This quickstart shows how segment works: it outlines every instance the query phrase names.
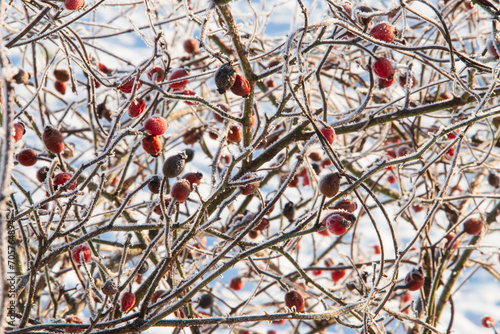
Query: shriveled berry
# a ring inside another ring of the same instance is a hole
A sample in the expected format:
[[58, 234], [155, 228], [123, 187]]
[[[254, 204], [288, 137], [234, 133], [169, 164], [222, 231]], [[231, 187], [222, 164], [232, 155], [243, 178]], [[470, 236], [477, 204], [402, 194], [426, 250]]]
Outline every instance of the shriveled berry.
[[223, 94], [235, 84], [236, 78], [236, 72], [230, 63], [225, 63], [219, 67], [215, 74], [214, 78], [217, 89], [220, 94]]
[[326, 226], [329, 232], [333, 234], [338, 236], [343, 235], [352, 224], [350, 220], [345, 219], [343, 216], [336, 214], [332, 215], [330, 215], [326, 220]]
[[[171, 81], [179, 79], [185, 77], [189, 75], [189, 72], [184, 69], [177, 69], [171, 73], [168, 80]], [[183, 90], [185, 86], [189, 83], [189, 79], [184, 79], [186, 80], [182, 80], [175, 82], [169, 84], [169, 87], [174, 90]]]
[[168, 128], [168, 124], [166, 120], [163, 117], [159, 116], [155, 116], [150, 118], [143, 124], [146, 129], [150, 134], [159, 136], [164, 134]]
[[176, 177], [181, 174], [184, 168], [186, 160], [188, 156], [185, 151], [183, 151], [166, 159], [163, 165], [162, 169], [164, 176], [168, 178], [172, 178]]
[[[83, 322], [79, 317], [75, 316], [70, 316], [65, 318], [66, 323], [71, 324], [83, 324]], [[67, 333], [82, 333], [86, 330], [84, 328], [78, 329], [69, 328], [65, 329], [66, 334]]]
[[46, 178], [49, 171], [49, 168], [45, 166], [39, 169], [36, 174], [36, 177], [39, 182], [44, 182]]
[[349, 199], [341, 199], [334, 204], [334, 208], [337, 209], [341, 209], [346, 211], [352, 213], [357, 210], [358, 205], [357, 204], [357, 203]]
[[471, 235], [476, 235], [480, 233], [484, 224], [483, 221], [477, 218], [470, 218], [464, 222], [464, 232]]
[[388, 59], [384, 57], [380, 57], [372, 64], [372, 68], [375, 74], [379, 77], [385, 79], [389, 79], [393, 77], [394, 73], [394, 72], [391, 61]]
[[[61, 172], [54, 176], [53, 182], [54, 188], [54, 190], [56, 190], [61, 186], [65, 185], [72, 177], [72, 174], [64, 172]], [[77, 180], [76, 182], [75, 180], [71, 186], [69, 186], [68, 190], [72, 190], [76, 188], [77, 184]]]
[[301, 294], [295, 290], [291, 290], [285, 294], [285, 304], [288, 308], [292, 310], [295, 309], [296, 312], [303, 312], [305, 307], [305, 302]]
[[276, 84], [274, 80], [272, 79], [268, 79], [270, 80], [267, 80], [265, 84], [266, 84], [266, 87], [271, 88], [275, 88], [276, 86]]
[[156, 82], [162, 82], [165, 78], [165, 73], [162, 67], [158, 66], [156, 66], [152, 68], [147, 72], [147, 76], [149, 80], [153, 80], [153, 77], [156, 73]]
[[231, 126], [230, 127], [227, 135], [227, 139], [229, 142], [236, 143], [240, 142], [242, 140], [243, 134], [241, 127], [237, 125], [233, 125]]
[[65, 69], [55, 69], [53, 73], [57, 81], [64, 82], [69, 81], [70, 77], [69, 71]]
[[101, 289], [104, 295], [108, 296], [112, 296], [116, 294], [118, 291], [118, 287], [117, 289], [116, 283], [114, 279], [108, 279], [104, 284]]
[[[222, 123], [224, 122], [224, 118], [216, 112], [214, 110], [213, 115], [213, 117], [217, 122]], [[217, 108], [218, 107], [227, 113], [230, 113], [231, 111], [229, 106], [225, 104], [217, 104]]]
[[69, 10], [77, 10], [81, 8], [85, 5], [85, 1], [83, 0], [65, 0], [64, 3], [66, 9]]
[[309, 157], [312, 161], [319, 162], [322, 160], [322, 155], [321, 153], [317, 151], [314, 151], [309, 154]]
[[171, 194], [172, 198], [176, 200], [180, 203], [182, 203], [188, 198], [191, 191], [191, 184], [186, 180], [181, 180], [173, 185], [171, 190]]
[[254, 230], [262, 231], [266, 229], [269, 225], [269, 223], [267, 219], [266, 218], [262, 218], [258, 224], [254, 227]]
[[295, 216], [296, 210], [295, 206], [293, 202], [287, 202], [289, 203], [285, 204], [283, 211], [283, 216], [285, 217], [291, 222], [294, 220]]
[[241, 277], [235, 277], [231, 279], [230, 284], [231, 289], [238, 291], [242, 289], [244, 285], [244, 283]]
[[489, 174], [488, 179], [488, 183], [492, 186], [496, 188], [500, 187], [500, 178], [497, 174], [492, 172], [492, 173]]
[[34, 150], [30, 149], [24, 149], [17, 154], [16, 158], [19, 163], [20, 164], [24, 166], [32, 166], [37, 163], [38, 156], [36, 152]]
[[320, 130], [323, 135], [326, 139], [329, 144], [333, 144], [335, 137], [335, 133], [334, 129], [329, 126], [325, 126], [327, 127], [324, 127]]
[[162, 143], [159, 137], [157, 136], [152, 135], [150, 136], [145, 136], [142, 140], [142, 146], [144, 150], [145, 151], [149, 154], [154, 157], [156, 157], [160, 155], [162, 151]]
[[493, 328], [495, 324], [495, 319], [491, 316], [486, 316], [482, 318], [481, 323], [483, 327], [488, 328]]
[[111, 118], [112, 112], [107, 106], [105, 102], [98, 104], [96, 107], [97, 114], [99, 118], [104, 118], [108, 121], [111, 122], [112, 119]]
[[138, 272], [138, 274], [142, 275], [146, 273], [148, 271], [149, 267], [149, 263], [146, 261], [145, 260]]
[[364, 25], [368, 25], [372, 20], [372, 18], [370, 17], [363, 17], [362, 13], [372, 13], [373, 11], [374, 10], [370, 7], [366, 5], [363, 5], [356, 7], [354, 11], [355, 17], [358, 21], [359, 22]]
[[128, 111], [128, 115], [131, 117], [137, 117], [139, 116], [145, 111], [146, 107], [146, 102], [142, 99], [136, 99], [138, 100], [133, 100], [129, 106]]
[[[405, 88], [407, 84], [407, 74], [405, 73], [399, 76], [399, 83], [401, 87]], [[413, 74], [411, 74], [410, 81], [410, 89], [413, 89], [417, 84], [417, 80]]]
[[260, 231], [258, 230], [250, 230], [248, 234], [248, 235], [251, 239], [255, 239], [259, 237], [260, 233]]
[[198, 44], [197, 40], [193, 38], [188, 38], [190, 39], [185, 40], [183, 44], [183, 47], [186, 53], [193, 54], [199, 53], [198, 52]]
[[18, 122], [13, 124], [13, 128], [12, 135], [14, 139], [14, 143], [18, 142], [26, 132], [24, 124], [20, 122]]
[[183, 136], [183, 143], [187, 144], [188, 145], [193, 145], [200, 140], [201, 136], [202, 136], [202, 132], [201, 128], [197, 127], [198, 128], [194, 128], [187, 130]]
[[57, 154], [62, 152], [64, 148], [64, 139], [61, 133], [56, 129], [50, 126], [46, 126], [44, 129], [44, 132], [42, 136], [42, 139], [47, 149], [52, 152]]
[[320, 193], [329, 198], [333, 197], [338, 193], [340, 186], [340, 174], [338, 173], [330, 173], [321, 177], [319, 181], [319, 189]]
[[423, 285], [424, 283], [424, 274], [423, 269], [420, 265], [419, 267], [413, 269], [409, 272], [405, 278], [404, 283], [407, 289], [411, 291], [416, 291], [420, 289]]
[[162, 289], [155, 291], [152, 296], [151, 299], [151, 303], [156, 303], [157, 300], [161, 298], [161, 296], [165, 294], [166, 292], [166, 290], [160, 290]]
[[[132, 92], [133, 88], [134, 88], [135, 78], [136, 77], [133, 77], [118, 87], [118, 89], [122, 92], [127, 94]], [[140, 80], [138, 80], [136, 86], [137, 91], [142, 85], [142, 81]]]
[[378, 85], [379, 89], [382, 89], [390, 87], [394, 82], [395, 81], [394, 77], [392, 77], [388, 79], [378, 78]]
[[273, 60], [269, 62], [267, 66], [268, 68], [272, 68], [276, 66], [281, 64], [281, 61], [276, 59], [277, 60]]
[[[241, 191], [242, 195], [249, 195], [253, 193], [259, 186], [259, 181], [255, 181], [253, 182], [249, 182], [242, 186]], [[240, 179], [243, 180], [249, 180], [254, 178], [257, 176], [254, 174], [247, 174]]]
[[397, 32], [395, 27], [389, 23], [387, 22], [381, 22], [373, 27], [370, 32], [370, 36], [371, 36], [376, 39], [381, 40], [387, 43], [390, 43], [394, 41]]
[[198, 306], [205, 309], [208, 309], [212, 307], [214, 300], [213, 296], [209, 294], [204, 294], [200, 297]]
[[29, 84], [30, 77], [31, 77], [30, 73], [29, 73], [22, 69], [19, 69], [17, 74], [12, 77], [15, 83], [20, 84]]
[[67, 88], [67, 86], [66, 82], [56, 81], [55, 80], [54, 87], [56, 90], [58, 92], [64, 96]]
[[161, 185], [162, 179], [159, 175], [153, 175], [147, 185], [149, 190], [153, 193], [155, 194], [159, 194]]
[[247, 79], [241, 75], [240, 74], [236, 74], [235, 82], [234, 83], [231, 88], [230, 88], [233, 94], [244, 97], [247, 97], [250, 92], [250, 85]]
[[[162, 214], [161, 205], [159, 204], [154, 207], [153, 212], [158, 215], [160, 216], [164, 215]], [[170, 196], [169, 196], [165, 198], [164, 201], [165, 208], [168, 209], [172, 200]]]
[[130, 292], [126, 292], [122, 294], [122, 295], [120, 303], [122, 312], [126, 312], [133, 308], [134, 304], [135, 304], [136, 298], [135, 294]]
[[85, 244], [80, 244], [82, 245], [75, 246], [72, 250], [72, 257], [74, 261], [78, 264], [81, 264], [81, 257], [83, 253], [83, 258], [85, 262], [89, 262], [91, 258], [91, 251], [89, 247]]
[[186, 155], [187, 156], [186, 161], [187, 162], [191, 162], [193, 160], [195, 151], [192, 149], [188, 148], [183, 151]]
[[190, 172], [181, 177], [186, 180], [190, 183], [190, 189], [192, 192], [193, 188], [193, 184], [200, 185], [201, 181], [202, 177], [203, 179], [203, 174], [199, 172]]

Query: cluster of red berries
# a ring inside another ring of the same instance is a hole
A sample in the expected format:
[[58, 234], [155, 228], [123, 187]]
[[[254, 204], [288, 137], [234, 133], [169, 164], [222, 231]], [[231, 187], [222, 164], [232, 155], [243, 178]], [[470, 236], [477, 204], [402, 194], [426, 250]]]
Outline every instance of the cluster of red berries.
[[145, 151], [152, 156], [155, 157], [159, 156], [162, 151], [163, 146], [161, 140], [159, 136], [163, 135], [167, 131], [168, 127], [168, 123], [163, 117], [159, 116], [153, 116], [147, 120], [144, 124], [146, 135], [142, 140], [142, 146]]

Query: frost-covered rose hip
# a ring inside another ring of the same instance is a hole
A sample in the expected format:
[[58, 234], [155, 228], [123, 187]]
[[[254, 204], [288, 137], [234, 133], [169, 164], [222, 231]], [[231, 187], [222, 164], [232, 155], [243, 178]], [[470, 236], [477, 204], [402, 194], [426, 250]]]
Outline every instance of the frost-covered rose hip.
[[147, 72], [147, 76], [149, 80], [153, 80], [154, 75], [156, 74], [156, 82], [162, 82], [165, 78], [165, 73], [162, 67], [158, 66], [156, 66], [152, 68]]
[[161, 185], [162, 179], [159, 175], [153, 175], [147, 185], [148, 189], [153, 193], [155, 194], [159, 194]]
[[75, 246], [72, 250], [72, 257], [74, 261], [78, 264], [81, 264], [81, 256], [83, 253], [83, 258], [85, 262], [89, 262], [91, 258], [91, 251], [88, 245], [83, 244], [81, 245]]
[[162, 169], [164, 176], [168, 178], [172, 178], [177, 177], [181, 173], [184, 168], [186, 160], [188, 156], [185, 152], [181, 152], [177, 154], [172, 156], [171, 156], [165, 160]]
[[228, 141], [233, 143], [237, 143], [241, 141], [243, 136], [242, 130], [240, 126], [236, 125], [231, 125], [228, 131], [227, 138]]
[[182, 179], [183, 179], [187, 180], [190, 184], [190, 188], [192, 192], [193, 189], [193, 184], [200, 185], [201, 181], [202, 177], [203, 179], [203, 174], [199, 172], [193, 172], [183, 175]]
[[146, 102], [142, 99], [136, 99], [138, 100], [133, 100], [130, 104], [128, 110], [128, 114], [129, 116], [134, 118], [139, 116], [145, 111], [146, 107]]
[[152, 135], [156, 135], [157, 136], [162, 135], [166, 132], [168, 128], [168, 124], [166, 120], [163, 117], [159, 116], [155, 116], [150, 118], [144, 123], [144, 126], [147, 132], [148, 132]]
[[345, 219], [342, 215], [337, 214], [333, 214], [328, 217], [325, 221], [326, 226], [329, 232], [333, 234], [338, 236], [343, 235], [352, 224], [349, 220]]
[[[55, 175], [53, 180], [54, 190], [56, 190], [60, 187], [58, 186], [62, 186], [65, 184], [71, 179], [72, 175], [72, 174], [65, 172], [63, 172], [56, 175]], [[76, 188], [77, 184], [77, 181], [74, 181], [72, 185], [69, 186], [68, 190], [72, 190]]]
[[85, 1], [83, 0], [65, 0], [64, 3], [66, 9], [69, 10], [77, 10], [81, 8], [85, 5]]
[[14, 143], [18, 142], [22, 137], [25, 133], [25, 127], [23, 123], [19, 122], [15, 123], [13, 125], [12, 135], [14, 139]]
[[[122, 92], [127, 94], [132, 92], [134, 86], [135, 80], [135, 78], [133, 77], [118, 87], [118, 89]], [[142, 81], [140, 80], [137, 81], [136, 87], [137, 91], [142, 85]]]
[[389, 43], [393, 42], [396, 36], [396, 29], [394, 26], [387, 22], [381, 22], [373, 27], [370, 32], [370, 34], [373, 38], [384, 41], [384, 42]]

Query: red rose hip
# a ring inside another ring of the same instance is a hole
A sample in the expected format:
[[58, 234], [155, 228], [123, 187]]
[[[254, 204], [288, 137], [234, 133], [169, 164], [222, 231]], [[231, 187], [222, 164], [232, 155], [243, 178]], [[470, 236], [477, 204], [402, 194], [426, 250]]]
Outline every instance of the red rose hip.
[[191, 184], [186, 180], [182, 180], [174, 184], [174, 185], [171, 190], [171, 196], [180, 203], [182, 203], [188, 198], [191, 191]]
[[152, 68], [147, 72], [147, 76], [149, 80], [153, 80], [154, 75], [156, 74], [156, 82], [161, 82], [165, 79], [165, 75], [164, 71], [162, 67], [157, 66]]
[[24, 166], [32, 166], [36, 163], [38, 159], [38, 155], [37, 154], [34, 150], [30, 149], [24, 149], [17, 154], [16, 159], [19, 163], [20, 164]]
[[81, 264], [81, 256], [83, 253], [83, 258], [85, 262], [89, 262], [91, 258], [91, 252], [90, 248], [87, 245], [84, 244], [76, 246], [72, 249], [72, 257], [74, 261], [78, 264]]
[[333, 144], [335, 137], [335, 133], [334, 129], [329, 126], [325, 126], [327, 127], [324, 127], [320, 130], [323, 135], [326, 139], [327, 141], [330, 145]]
[[250, 85], [247, 79], [241, 75], [236, 73], [236, 77], [234, 83], [231, 88], [230, 88], [233, 93], [233, 94], [244, 97], [248, 96], [250, 92]]
[[[72, 178], [72, 174], [64, 172], [55, 175], [53, 180], [54, 190], [57, 190], [59, 187], [64, 185]], [[68, 190], [72, 190], [76, 188], [77, 184], [77, 181], [74, 181], [72, 185], [69, 186]]]
[[296, 312], [303, 312], [305, 307], [305, 302], [302, 296], [299, 292], [298, 292], [294, 290], [287, 292], [285, 295], [285, 305], [290, 309], [296, 308], [295, 309]]
[[157, 136], [152, 135], [150, 136], [145, 136], [142, 141], [142, 146], [145, 151], [149, 154], [154, 157], [156, 157], [160, 155], [162, 151], [162, 143], [159, 137]]
[[142, 99], [136, 99], [138, 100], [133, 100], [129, 106], [128, 111], [129, 116], [134, 118], [139, 116], [145, 111], [146, 107], [146, 102]]
[[464, 232], [471, 235], [476, 235], [480, 233], [482, 229], [483, 225], [483, 221], [477, 218], [470, 218], [464, 222]]
[[238, 291], [242, 289], [244, 285], [244, 283], [241, 277], [235, 277], [231, 280], [230, 285], [231, 289]]
[[162, 117], [160, 116], [150, 117], [144, 124], [144, 128], [145, 126], [147, 133], [148, 131], [151, 135], [155, 135], [157, 136], [162, 135], [166, 132], [168, 128], [168, 124], [166, 120]]
[[393, 77], [394, 72], [391, 61], [384, 57], [380, 57], [372, 64], [372, 68], [374, 73], [379, 77], [385, 79], [389, 79]]
[[[189, 75], [189, 73], [184, 69], [177, 69], [171, 73], [168, 80], [171, 81], [185, 77]], [[175, 82], [169, 84], [169, 87], [174, 90], [183, 90], [185, 86], [189, 83], [189, 79], [187, 79]]]
[[373, 38], [384, 41], [384, 42], [389, 43], [393, 42], [396, 36], [396, 28], [387, 22], [383, 22], [376, 25], [371, 29], [370, 34]]
[[134, 294], [130, 292], [126, 292], [122, 294], [121, 302], [120, 300], [121, 308], [122, 312], [126, 312], [131, 309], [134, 305], [136, 300], [135, 294]]

